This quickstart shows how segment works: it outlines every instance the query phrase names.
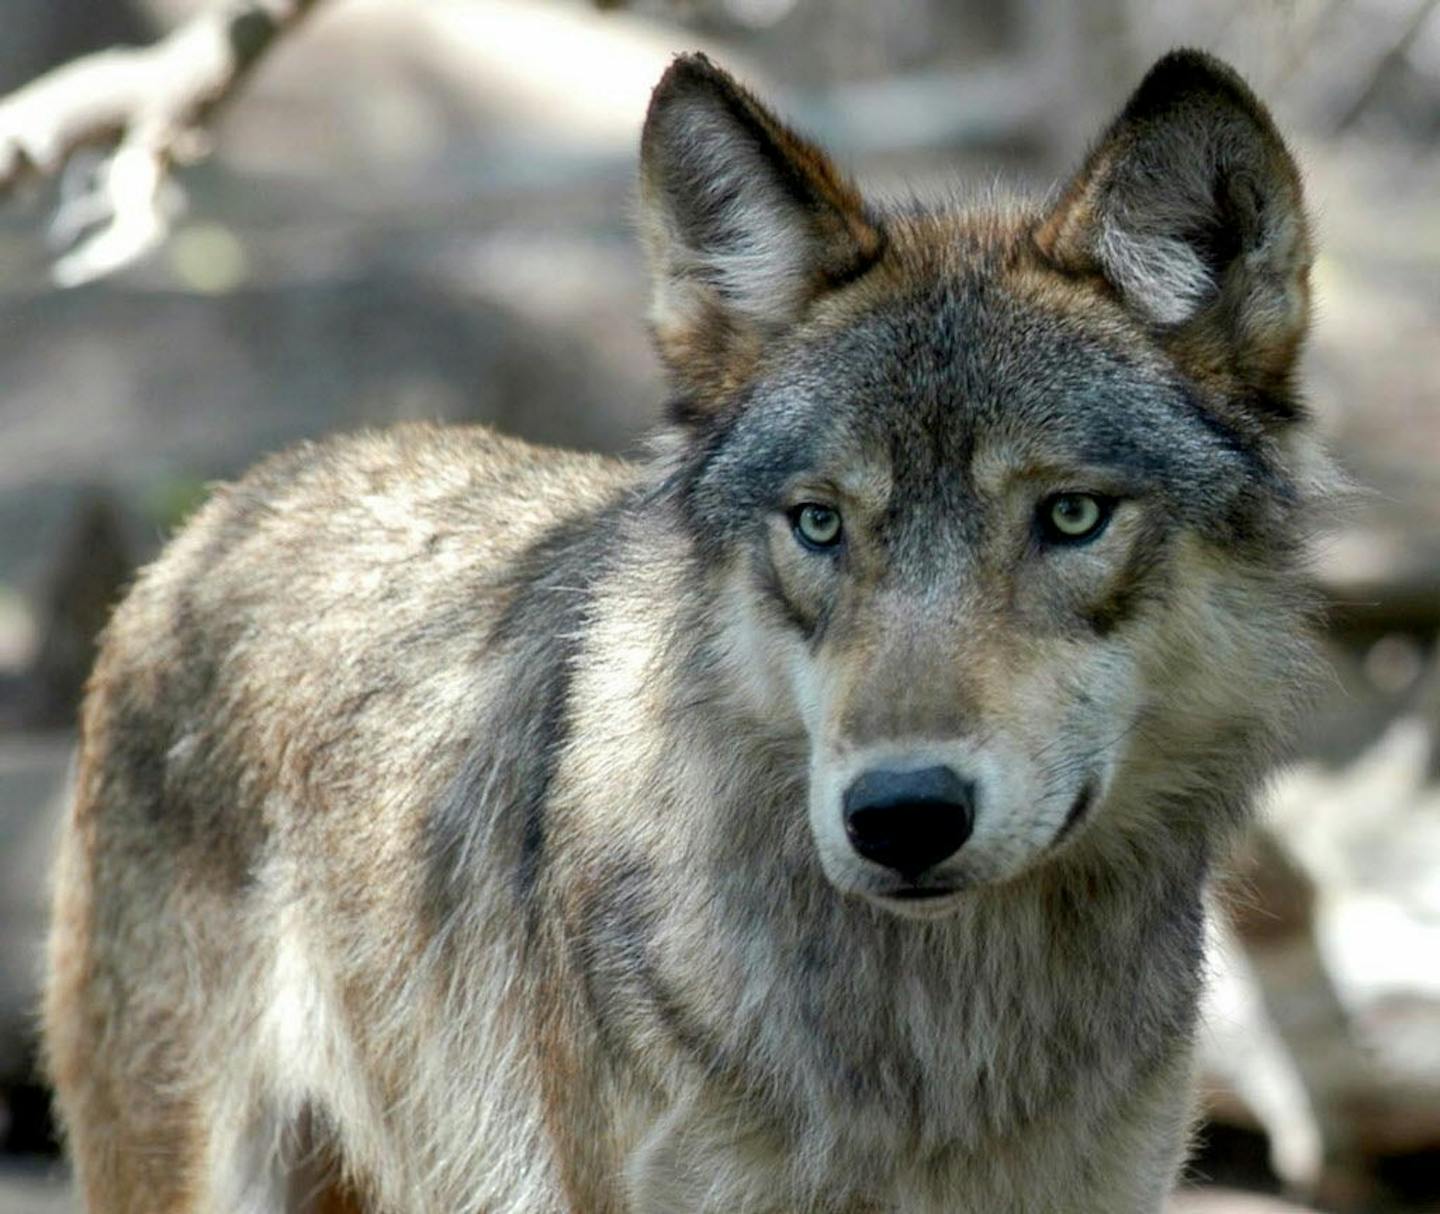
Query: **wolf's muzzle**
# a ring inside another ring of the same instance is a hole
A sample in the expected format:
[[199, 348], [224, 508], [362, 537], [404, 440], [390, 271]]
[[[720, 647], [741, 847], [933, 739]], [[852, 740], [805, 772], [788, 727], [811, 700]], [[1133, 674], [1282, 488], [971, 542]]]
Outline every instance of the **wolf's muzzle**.
[[948, 767], [939, 765], [912, 771], [872, 770], [859, 775], [843, 796], [845, 830], [852, 845], [861, 856], [900, 873], [908, 881], [953, 855], [970, 838], [975, 818], [975, 787]]

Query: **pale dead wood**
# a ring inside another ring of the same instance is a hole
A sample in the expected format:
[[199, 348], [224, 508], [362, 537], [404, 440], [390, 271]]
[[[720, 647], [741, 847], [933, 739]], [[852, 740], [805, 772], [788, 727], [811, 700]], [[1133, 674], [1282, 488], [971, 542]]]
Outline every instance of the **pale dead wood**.
[[204, 129], [220, 105], [237, 91], [263, 57], [320, 0], [238, 0], [214, 11], [203, 12], [150, 47], [105, 50], [57, 68], [0, 101], [0, 193], [29, 176], [55, 176], [78, 149], [96, 145], [111, 147], [95, 173], [93, 189], [65, 203], [55, 221], [55, 231], [63, 240], [89, 233], [54, 265], [53, 276], [59, 285], [74, 286], [114, 272], [153, 249], [169, 230], [164, 188], [173, 165], [198, 159], [205, 152]]
[[1255, 1194], [1216, 1189], [1187, 1191], [1175, 1194], [1167, 1210], [1167, 1214], [1317, 1214], [1313, 1210], [1276, 1199]]
[[[1243, 959], [1222, 956], [1218, 989], [1228, 995], [1208, 1033], [1230, 1057], [1210, 1048], [1205, 1059], [1209, 1080], [1219, 1088], [1210, 1110], [1219, 1120], [1258, 1121], [1270, 1137], [1275, 1170], [1299, 1192], [1329, 1209], [1370, 1209], [1376, 1197], [1375, 1161], [1432, 1151], [1440, 1140], [1440, 1051], [1435, 1050], [1440, 1009], [1431, 967], [1435, 936], [1427, 893], [1440, 847], [1436, 756], [1440, 754], [1440, 652], [1412, 686], [1406, 708], [1371, 745], [1338, 770], [1313, 763], [1290, 771], [1275, 784], [1266, 831], [1257, 832], [1236, 860], [1225, 898], [1227, 933], [1243, 951]], [[1240, 1021], [1236, 1008], [1258, 1013]], [[1223, 1037], [1227, 1019], [1237, 1031]]]
[[[1277, 1104], [1271, 1111], [1313, 1120], [1317, 1151], [1309, 1175], [1285, 1177], [1311, 1196], [1324, 1196], [1344, 1208], [1352, 1208], [1369, 1187], [1349, 1096], [1368, 1081], [1370, 1067], [1322, 957], [1315, 921], [1316, 885], [1270, 830], [1256, 828], [1233, 864], [1230, 880], [1243, 888], [1243, 894], [1229, 898], [1229, 924], [1245, 951], [1257, 994], [1277, 1035], [1276, 1044], [1286, 1052], [1305, 1094], [1304, 1107], [1289, 1109]], [[1295, 1126], [1266, 1124], [1273, 1144], [1296, 1136]]]

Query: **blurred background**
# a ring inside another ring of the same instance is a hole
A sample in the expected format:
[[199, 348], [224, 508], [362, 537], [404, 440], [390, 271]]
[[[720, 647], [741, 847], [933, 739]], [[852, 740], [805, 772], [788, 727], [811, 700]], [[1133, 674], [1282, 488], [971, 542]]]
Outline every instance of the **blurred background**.
[[[1436, 0], [1085, 0], [590, 0], [326, 0], [275, 45], [210, 128], [210, 158], [175, 173], [160, 197], [169, 239], [136, 264], [89, 285], [61, 291], [51, 281], [99, 154], [82, 151], [60, 175], [11, 191], [0, 206], [0, 1214], [72, 1208], [35, 1066], [32, 1028], [48, 861], [92, 638], [122, 585], [216, 480], [299, 438], [412, 417], [485, 421], [537, 440], [624, 452], [657, 420], [664, 393], [643, 327], [646, 281], [630, 222], [638, 130], [650, 89], [674, 51], [702, 47], [761, 89], [880, 195], [1004, 182], [1038, 192], [1066, 173], [1155, 56], [1176, 45], [1204, 46], [1238, 66], [1272, 108], [1305, 170], [1321, 248], [1307, 380], [1322, 427], [1362, 492], [1325, 541], [1316, 575], [1331, 605], [1327, 644], [1335, 671], [1292, 766], [1274, 778], [1265, 818], [1224, 891], [1203, 1047], [1207, 1119], [1178, 1213], [1440, 1211], [1440, 196], [1440, 15]], [[149, 44], [206, 7], [188, 0], [4, 0], [0, 96], [73, 57], [117, 43]]]

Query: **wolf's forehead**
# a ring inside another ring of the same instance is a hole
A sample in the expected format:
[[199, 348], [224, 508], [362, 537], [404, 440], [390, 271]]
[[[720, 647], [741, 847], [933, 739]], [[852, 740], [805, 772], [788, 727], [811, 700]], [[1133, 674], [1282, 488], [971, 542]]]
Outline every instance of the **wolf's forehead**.
[[1084, 489], [1090, 472], [1112, 473], [1114, 485], [1173, 498], [1177, 512], [1200, 524], [1224, 511], [1243, 486], [1266, 473], [1261, 457], [1198, 404], [1189, 386], [1156, 349], [1103, 314], [1072, 314], [980, 273], [941, 276], [869, 299], [866, 307], [807, 328], [752, 389], [733, 423], [703, 457], [698, 508], [730, 520], [773, 504], [789, 484], [884, 484], [885, 508], [918, 518], [965, 516], [984, 498], [1026, 472]]
[[1206, 436], [1189, 421], [1183, 388], [1153, 352], [1111, 327], [1045, 311], [977, 279], [944, 281], [870, 310], [807, 351], [791, 389], [809, 399], [821, 455], [866, 457], [923, 476], [982, 465], [993, 474], [1007, 465], [1091, 464], [1130, 465], [1136, 473], [1157, 473], [1179, 444]]

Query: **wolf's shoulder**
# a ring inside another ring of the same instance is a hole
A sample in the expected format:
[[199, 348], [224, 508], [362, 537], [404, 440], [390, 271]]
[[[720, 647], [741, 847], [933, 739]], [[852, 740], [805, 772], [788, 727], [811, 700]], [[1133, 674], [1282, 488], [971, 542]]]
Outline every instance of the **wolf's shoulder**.
[[243, 631], [254, 639], [354, 622], [356, 634], [436, 628], [447, 619], [455, 632], [475, 629], [506, 594], [517, 564], [549, 534], [576, 526], [625, 496], [638, 477], [635, 466], [607, 457], [536, 446], [477, 426], [409, 424], [302, 443], [262, 461], [233, 482], [215, 485], [209, 498], [139, 577], [110, 630], [174, 633], [183, 619], [188, 629]]
[[483, 504], [490, 497], [548, 499], [563, 510], [567, 495], [584, 501], [634, 479], [634, 466], [613, 457], [535, 444], [500, 433], [486, 426], [414, 422], [381, 429], [366, 429], [301, 443], [262, 460], [231, 485], [222, 486], [223, 493], [241, 505], [267, 503], [274, 508], [330, 509], [342, 515], [358, 503], [392, 500], [423, 506], [444, 502]]
[[187, 556], [240, 557], [251, 547], [255, 558], [275, 562], [277, 546], [323, 552], [333, 561], [352, 551], [362, 560], [387, 560], [419, 547], [432, 551], [449, 544], [462, 545], [475, 557], [501, 559], [556, 525], [604, 506], [636, 480], [635, 466], [611, 457], [536, 445], [475, 425], [410, 423], [383, 429], [364, 430], [300, 444], [262, 460], [237, 480], [215, 486], [210, 499], [172, 544], [174, 560], [185, 561]]

